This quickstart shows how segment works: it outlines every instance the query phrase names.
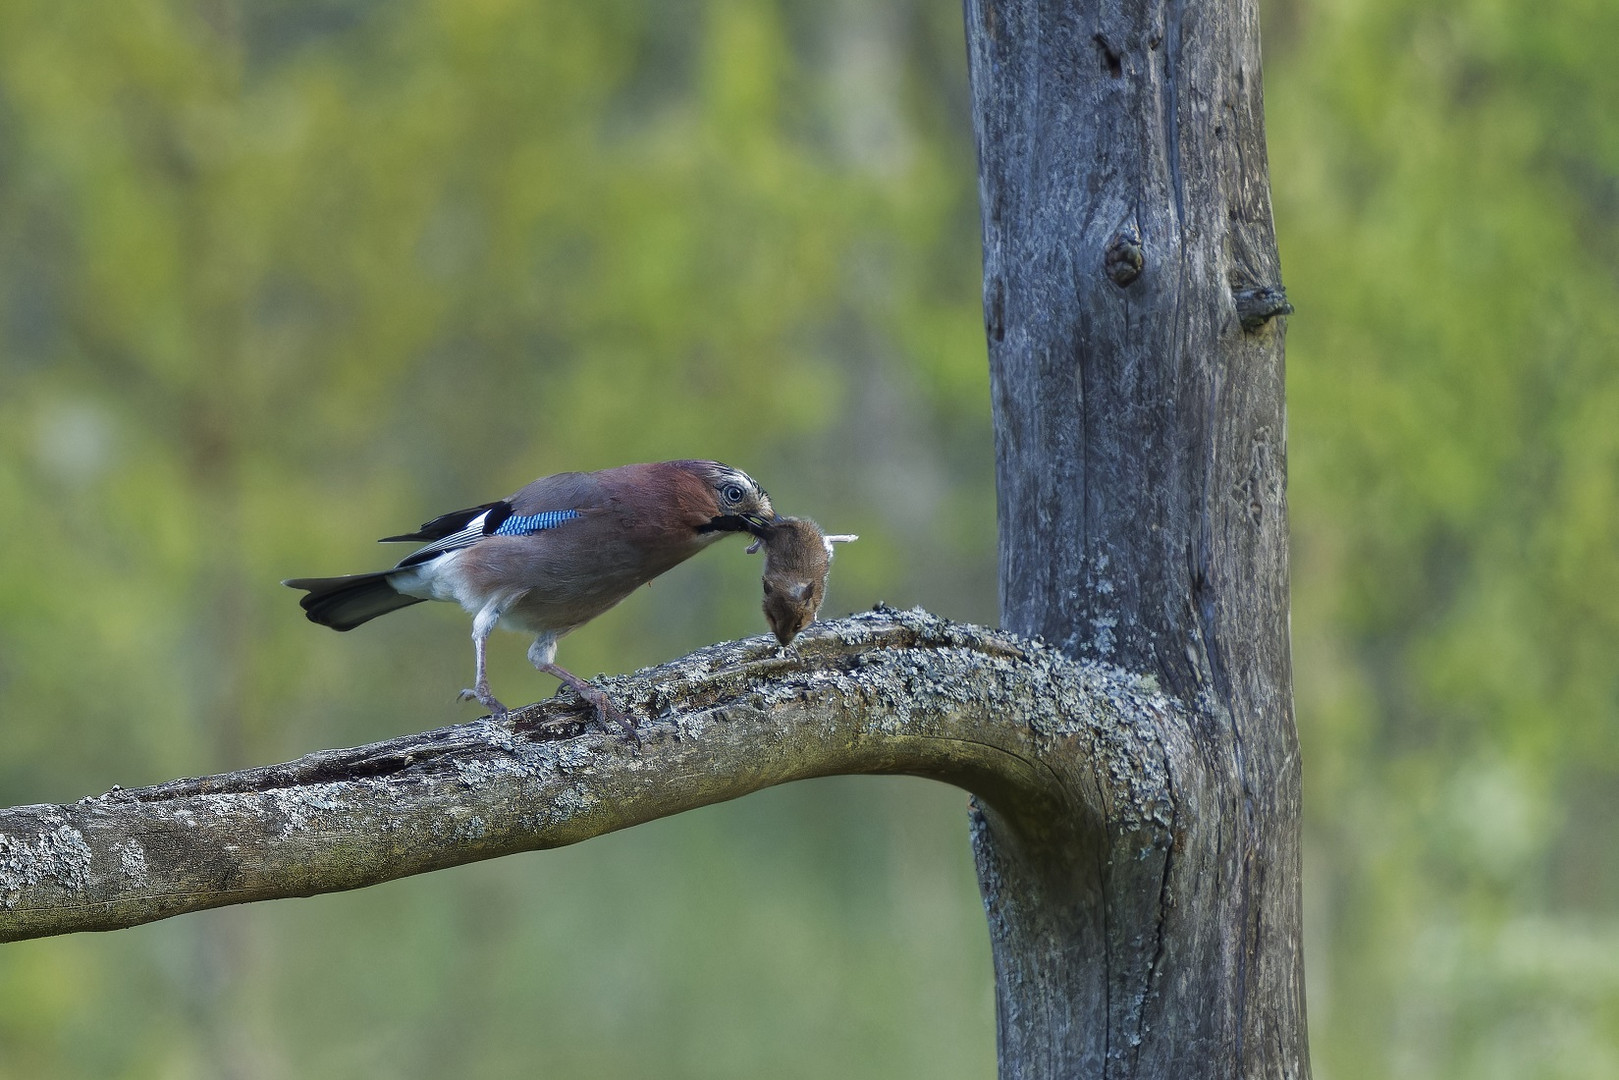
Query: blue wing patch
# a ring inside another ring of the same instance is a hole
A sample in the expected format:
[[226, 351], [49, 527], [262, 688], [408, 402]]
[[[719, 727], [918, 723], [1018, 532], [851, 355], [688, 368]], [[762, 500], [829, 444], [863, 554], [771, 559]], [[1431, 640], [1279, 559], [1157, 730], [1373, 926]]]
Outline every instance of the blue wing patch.
[[[526, 536], [557, 527], [568, 521], [582, 516], [579, 510], [553, 510], [530, 515], [511, 514], [509, 505], [502, 503], [493, 505], [467, 520], [461, 526], [408, 556], [396, 566], [401, 569], [422, 564], [449, 552], [466, 548], [489, 536]], [[460, 517], [463, 511], [437, 520], [444, 521]], [[488, 529], [491, 519], [497, 524], [493, 530]], [[415, 537], [396, 537], [391, 539], [406, 539]]]
[[580, 512], [576, 510], [553, 510], [531, 515], [512, 515], [506, 518], [491, 535], [523, 536], [558, 527], [565, 522], [580, 517]]

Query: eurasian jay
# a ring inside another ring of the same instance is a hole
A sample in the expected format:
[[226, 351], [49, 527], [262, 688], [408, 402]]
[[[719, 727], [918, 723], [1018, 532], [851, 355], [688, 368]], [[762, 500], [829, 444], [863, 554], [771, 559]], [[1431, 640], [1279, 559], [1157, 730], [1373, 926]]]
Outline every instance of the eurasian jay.
[[310, 620], [343, 632], [388, 612], [427, 600], [454, 601], [473, 616], [476, 680], [460, 697], [476, 699], [499, 719], [509, 711], [490, 691], [485, 662], [486, 639], [497, 624], [535, 636], [527, 657], [537, 669], [560, 679], [596, 707], [602, 722], [611, 716], [633, 737], [635, 729], [599, 689], [553, 662], [558, 639], [616, 605], [633, 591], [728, 534], [745, 531], [757, 535], [775, 515], [767, 493], [745, 473], [715, 461], [681, 460], [618, 467], [589, 473], [563, 473], [538, 479], [507, 499], [445, 514], [425, 523], [417, 532], [384, 538], [383, 542], [427, 542], [390, 570], [339, 577], [289, 579], [284, 584], [308, 592], [300, 601]]

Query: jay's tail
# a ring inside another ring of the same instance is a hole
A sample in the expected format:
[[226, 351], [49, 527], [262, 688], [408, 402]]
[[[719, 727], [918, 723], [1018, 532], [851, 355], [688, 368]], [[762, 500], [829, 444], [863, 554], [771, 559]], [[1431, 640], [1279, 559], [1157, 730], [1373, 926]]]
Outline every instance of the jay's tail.
[[396, 591], [388, 580], [392, 570], [338, 577], [289, 579], [282, 584], [308, 592], [300, 601], [310, 620], [340, 631], [347, 631], [383, 614], [421, 602], [422, 598], [404, 595]]

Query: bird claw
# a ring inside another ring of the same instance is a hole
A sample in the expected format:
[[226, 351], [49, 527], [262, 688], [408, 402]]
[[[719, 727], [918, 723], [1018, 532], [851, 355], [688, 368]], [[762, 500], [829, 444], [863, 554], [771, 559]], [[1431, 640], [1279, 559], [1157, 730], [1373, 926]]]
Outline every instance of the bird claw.
[[580, 691], [580, 695], [593, 707], [597, 720], [606, 731], [609, 719], [618, 726], [623, 734], [629, 737], [638, 748], [642, 745], [642, 741], [634, 724], [624, 712], [616, 707], [608, 696], [602, 691], [590, 686], [590, 694]]
[[475, 700], [489, 710], [492, 718], [496, 720], [504, 720], [509, 714], [508, 708], [491, 694], [479, 692], [469, 688], [461, 690], [457, 696], [457, 701], [464, 701]]
[[537, 669], [559, 679], [564, 686], [571, 687], [581, 700], [593, 707], [596, 719], [605, 730], [608, 726], [608, 721], [612, 720], [639, 747], [643, 744], [633, 723], [612, 701], [607, 694], [584, 679], [553, 663], [546, 663], [542, 665], [536, 665]]

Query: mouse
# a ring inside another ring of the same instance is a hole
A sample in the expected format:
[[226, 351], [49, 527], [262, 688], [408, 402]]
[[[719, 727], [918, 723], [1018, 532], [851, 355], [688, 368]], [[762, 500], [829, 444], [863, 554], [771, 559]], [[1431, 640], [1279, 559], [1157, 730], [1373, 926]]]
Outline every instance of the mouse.
[[853, 534], [826, 535], [815, 522], [806, 518], [778, 517], [756, 533], [757, 539], [748, 550], [752, 552], [763, 546], [766, 555], [763, 576], [763, 612], [776, 639], [784, 648], [814, 620], [824, 599], [834, 544], [859, 539]]

